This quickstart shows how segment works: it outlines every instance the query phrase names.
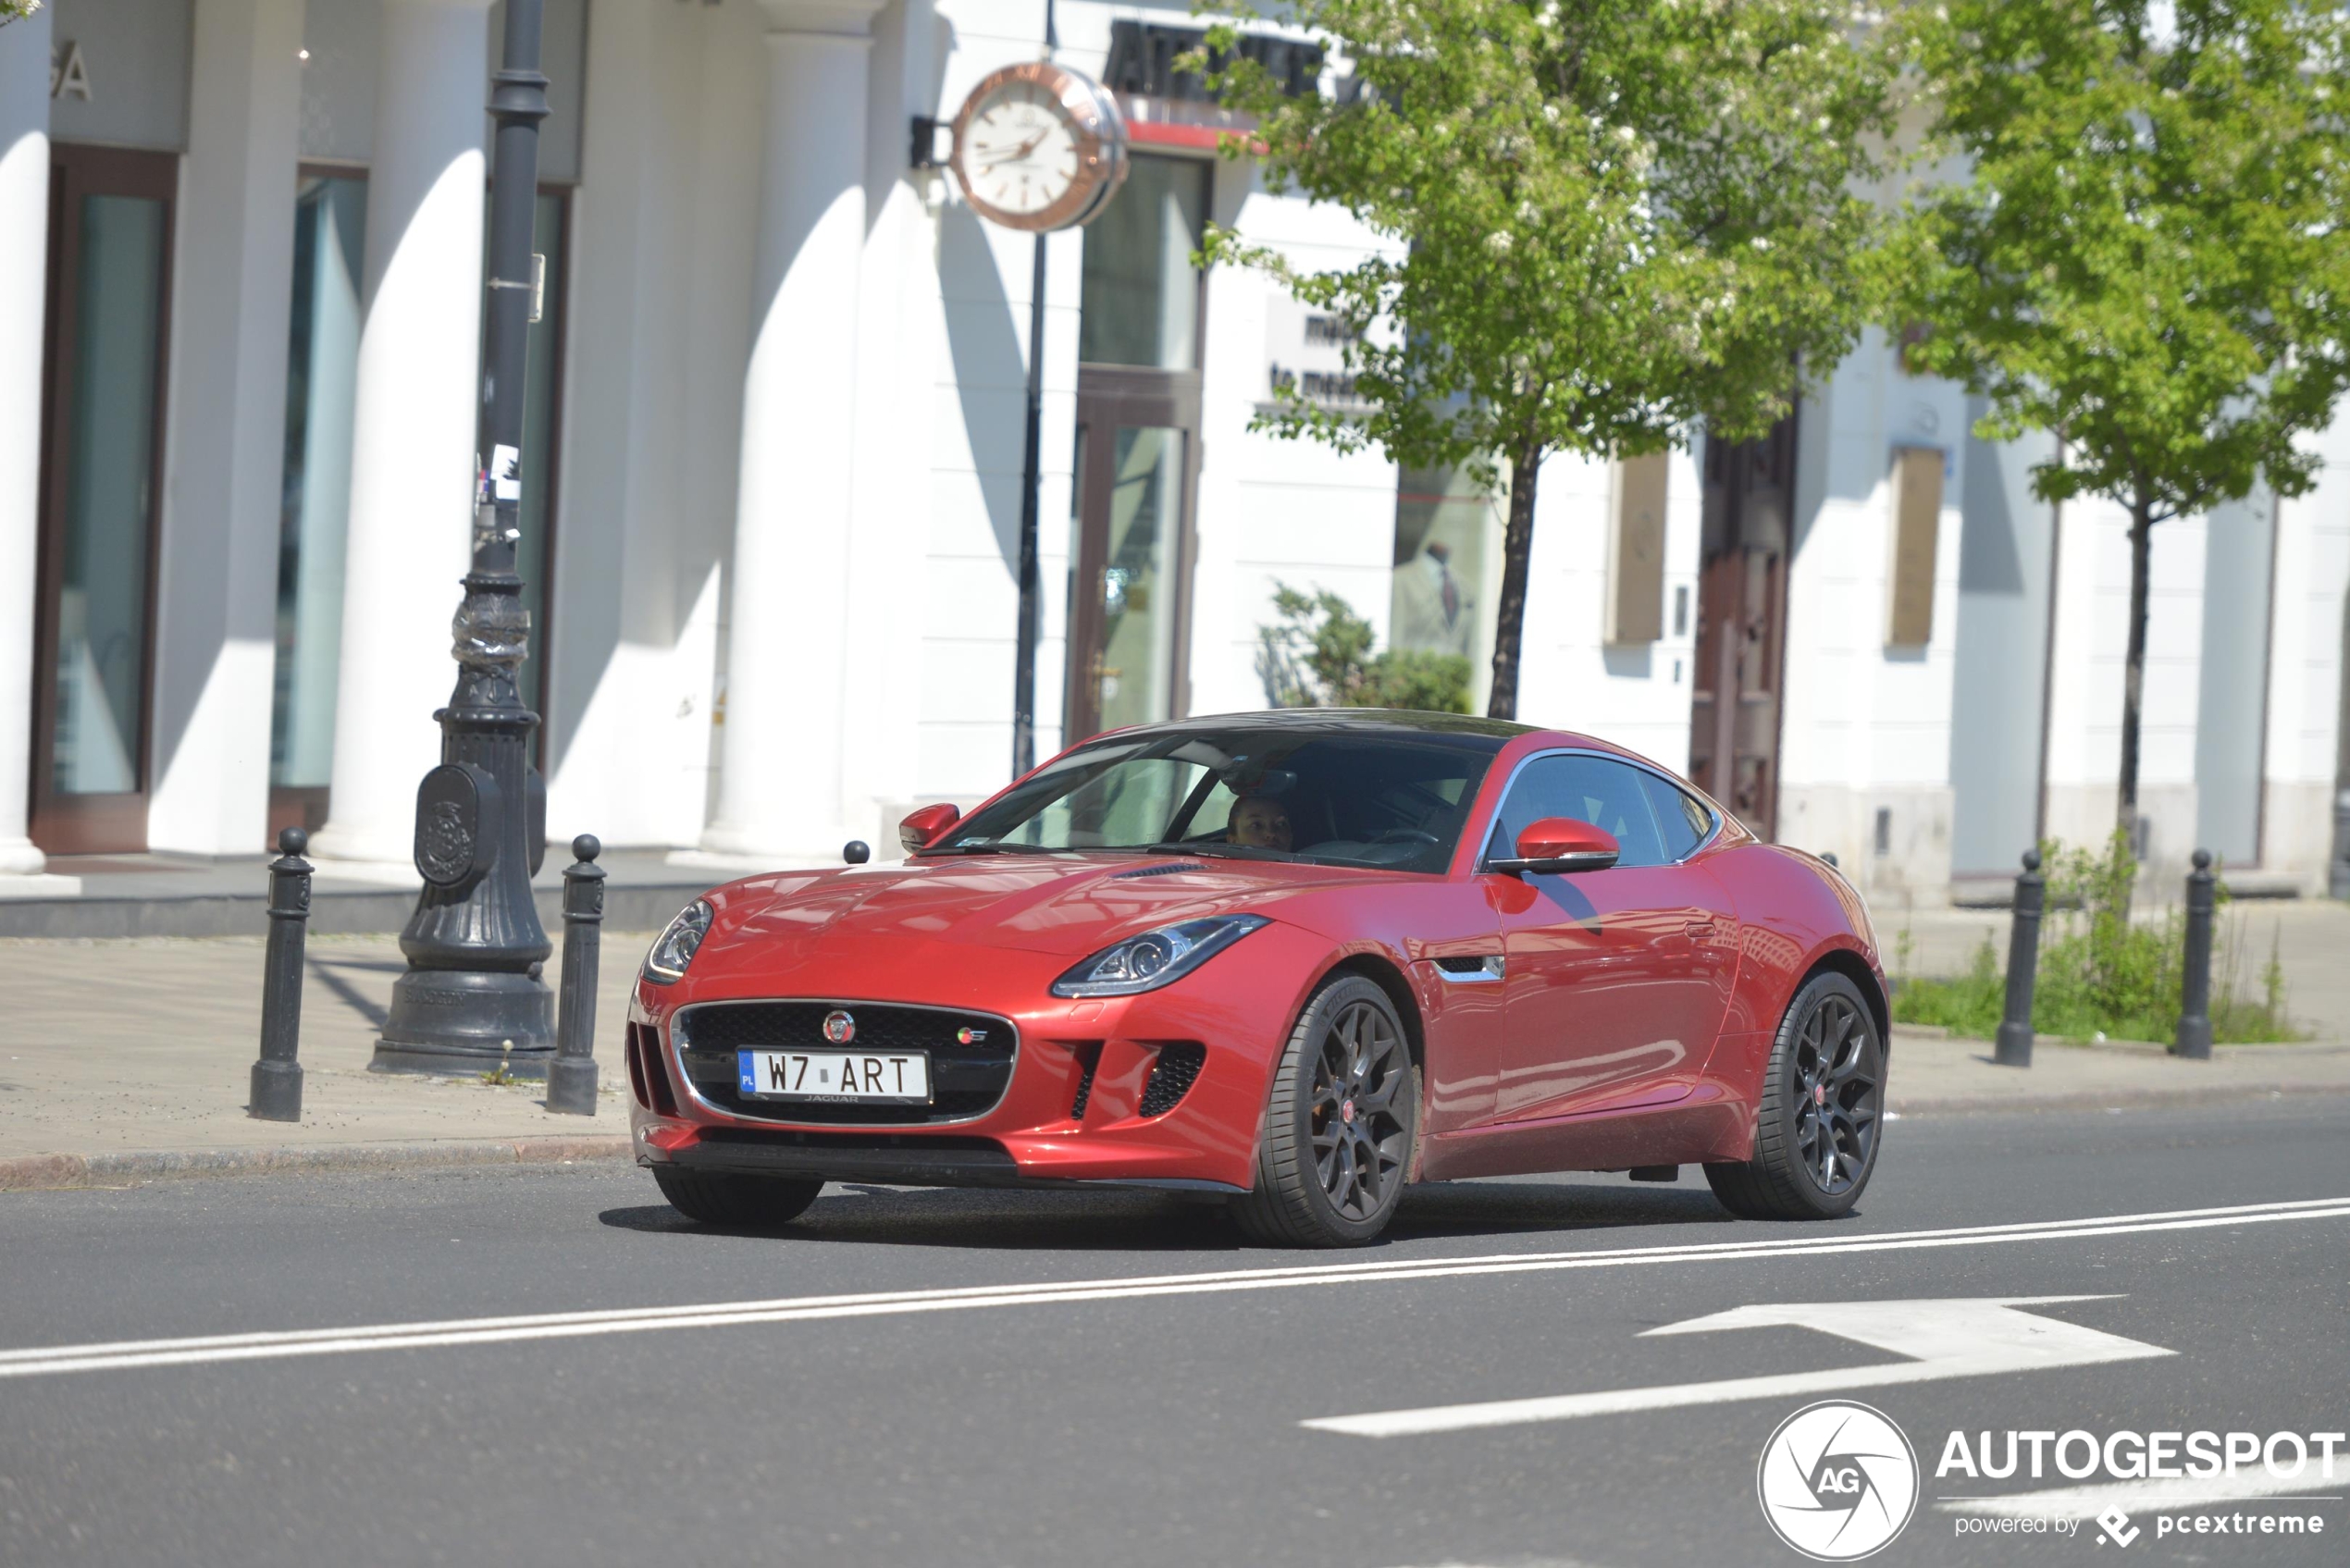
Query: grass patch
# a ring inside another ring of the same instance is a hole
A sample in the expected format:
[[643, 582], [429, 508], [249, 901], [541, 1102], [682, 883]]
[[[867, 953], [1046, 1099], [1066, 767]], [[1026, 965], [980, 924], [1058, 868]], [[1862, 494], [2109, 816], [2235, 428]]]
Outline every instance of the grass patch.
[[[2153, 922], [2130, 919], [2136, 868], [2124, 835], [2117, 833], [2102, 853], [2045, 845], [2044, 862], [2050, 868], [2033, 1007], [2035, 1031], [2083, 1042], [2101, 1038], [2167, 1042], [2174, 1038], [2183, 1006], [2184, 913], [2172, 907]], [[2223, 881], [2218, 892], [2211, 1008], [2214, 1040], [2224, 1043], [2291, 1041], [2304, 1037], [2290, 1021], [2275, 933], [2256, 990], [2246, 984], [2244, 922], [2227, 915], [2228, 897]], [[1998, 953], [1987, 936], [1965, 974], [1954, 979], [1912, 979], [1907, 975], [1912, 944], [1906, 930], [1896, 941], [1897, 982], [1893, 1011], [1896, 1021], [1948, 1028], [1953, 1033], [1985, 1038], [1995, 1035], [2005, 1010], [2005, 979]]]

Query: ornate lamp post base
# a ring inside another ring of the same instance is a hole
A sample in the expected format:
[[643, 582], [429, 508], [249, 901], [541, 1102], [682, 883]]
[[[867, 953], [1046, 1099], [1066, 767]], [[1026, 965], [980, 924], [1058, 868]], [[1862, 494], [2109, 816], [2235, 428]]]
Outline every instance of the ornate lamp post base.
[[551, 992], [538, 975], [553, 949], [538, 917], [530, 884], [543, 810], [526, 747], [538, 720], [519, 700], [514, 678], [527, 634], [517, 578], [507, 570], [472, 573], [452, 629], [460, 673], [451, 703], [435, 715], [443, 731], [443, 761], [425, 776], [418, 788], [414, 862], [426, 883], [400, 941], [410, 969], [397, 981], [370, 1071], [457, 1074], [483, 1072], [502, 1066], [518, 1077], [544, 1078], [556, 1045]]
[[501, 1067], [517, 1079], [543, 1080], [555, 1055], [552, 992], [533, 974], [476, 969], [443, 970], [413, 968], [394, 982], [392, 1003], [368, 1070], [464, 1076], [488, 1072]]

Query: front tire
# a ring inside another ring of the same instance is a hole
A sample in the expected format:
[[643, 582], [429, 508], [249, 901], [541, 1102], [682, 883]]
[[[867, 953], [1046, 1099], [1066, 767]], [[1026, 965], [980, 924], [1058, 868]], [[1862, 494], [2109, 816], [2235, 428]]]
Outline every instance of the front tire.
[[695, 1171], [656, 1167], [652, 1172], [664, 1199], [687, 1218], [706, 1226], [734, 1230], [763, 1230], [777, 1228], [798, 1216], [815, 1201], [824, 1184], [819, 1179]]
[[1292, 1247], [1332, 1247], [1368, 1244], [1391, 1221], [1408, 1175], [1416, 1130], [1419, 1088], [1404, 1025], [1382, 988], [1360, 975], [1344, 975], [1326, 982], [1306, 1003], [1273, 1073], [1253, 1191], [1234, 1202], [1233, 1212], [1245, 1234], [1262, 1244]]
[[1874, 1172], [1879, 1147], [1886, 1071], [1886, 1047], [1867, 1002], [1852, 980], [1834, 972], [1823, 972], [1801, 986], [1782, 1019], [1764, 1075], [1753, 1157], [1746, 1163], [1706, 1164], [1706, 1178], [1723, 1205], [1740, 1218], [1809, 1220], [1840, 1217], [1855, 1205]]

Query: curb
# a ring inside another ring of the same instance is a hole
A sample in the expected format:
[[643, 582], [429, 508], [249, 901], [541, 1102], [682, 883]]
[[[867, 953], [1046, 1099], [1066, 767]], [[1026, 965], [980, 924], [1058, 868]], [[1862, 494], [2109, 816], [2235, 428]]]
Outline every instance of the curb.
[[509, 1140], [87, 1154], [47, 1154], [0, 1158], [0, 1192], [125, 1187], [147, 1181], [276, 1174], [307, 1174], [361, 1170], [390, 1171], [425, 1168], [625, 1160], [632, 1157], [628, 1136], [621, 1134]]
[[1947, 1094], [1912, 1097], [1892, 1096], [1887, 1109], [1900, 1117], [1955, 1113], [2072, 1111], [2089, 1109], [2195, 1106], [2304, 1096], [2350, 1093], [2350, 1083], [2333, 1082], [2307, 1083], [2270, 1082], [2157, 1088], [2062, 1090], [2024, 1098], [2010, 1095]]
[[[146, 1182], [247, 1176], [406, 1170], [542, 1164], [627, 1161], [634, 1157], [626, 1134], [502, 1140], [90, 1154], [39, 1154], [0, 1158], [0, 1193], [124, 1188]], [[1895, 1098], [1887, 1108], [1900, 1117], [1990, 1112], [2025, 1112], [2189, 1106], [2305, 1095], [2350, 1093], [2350, 1083], [2270, 1083], [2064, 1091], [2022, 1099], [2008, 1095], [1946, 1094]]]

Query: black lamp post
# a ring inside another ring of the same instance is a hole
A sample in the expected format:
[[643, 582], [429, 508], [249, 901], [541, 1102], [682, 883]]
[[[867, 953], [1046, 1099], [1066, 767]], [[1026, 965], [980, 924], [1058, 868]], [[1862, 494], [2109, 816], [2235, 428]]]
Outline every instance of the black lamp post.
[[472, 562], [451, 632], [458, 675], [450, 705], [435, 715], [443, 731], [442, 759], [419, 786], [414, 858], [427, 883], [400, 940], [410, 968], [398, 981], [371, 1068], [383, 1071], [470, 1072], [502, 1064], [521, 1076], [543, 1077], [555, 1048], [551, 996], [538, 971], [552, 949], [533, 904], [529, 879], [543, 846], [542, 784], [527, 760], [527, 745], [539, 719], [521, 701], [516, 674], [526, 650], [528, 620], [516, 571], [526, 334], [539, 291], [532, 244], [538, 121], [546, 116], [545, 78], [538, 69], [543, 0], [506, 0], [502, 57], [489, 104], [495, 126], [481, 437], [487, 454], [476, 494]]

